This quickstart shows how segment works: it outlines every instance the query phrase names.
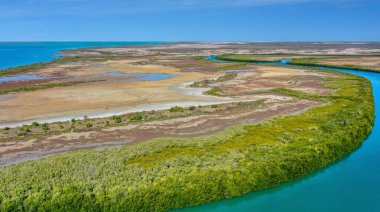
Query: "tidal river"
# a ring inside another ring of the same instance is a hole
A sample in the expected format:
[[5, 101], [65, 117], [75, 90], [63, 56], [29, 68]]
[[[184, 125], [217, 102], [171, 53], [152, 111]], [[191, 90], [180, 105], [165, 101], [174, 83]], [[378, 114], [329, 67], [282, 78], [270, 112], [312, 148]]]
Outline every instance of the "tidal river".
[[[309, 211], [313, 212], [328, 211], [380, 211], [380, 119], [377, 118], [371, 135], [363, 143], [361, 147], [349, 155], [335, 163], [313, 174], [296, 181], [271, 189], [263, 191], [249, 193], [246, 195], [228, 200], [224, 200], [182, 210], [186, 211], [289, 211], [294, 212], [298, 211], [302, 212]], [[379, 117], [380, 105], [380, 73], [376, 73], [343, 69], [328, 68], [318, 67], [327, 70], [331, 70], [349, 73], [361, 76], [369, 79], [372, 83], [375, 101], [376, 117]], [[274, 63], [277, 65], [288, 65], [285, 63]]]

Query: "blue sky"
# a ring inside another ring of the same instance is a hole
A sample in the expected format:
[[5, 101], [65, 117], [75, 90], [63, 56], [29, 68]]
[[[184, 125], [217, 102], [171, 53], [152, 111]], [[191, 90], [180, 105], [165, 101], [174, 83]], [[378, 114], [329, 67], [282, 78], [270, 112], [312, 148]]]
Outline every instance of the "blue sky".
[[0, 0], [0, 41], [106, 41], [110, 40], [125, 41], [380, 41], [380, 0], [107, 0]]

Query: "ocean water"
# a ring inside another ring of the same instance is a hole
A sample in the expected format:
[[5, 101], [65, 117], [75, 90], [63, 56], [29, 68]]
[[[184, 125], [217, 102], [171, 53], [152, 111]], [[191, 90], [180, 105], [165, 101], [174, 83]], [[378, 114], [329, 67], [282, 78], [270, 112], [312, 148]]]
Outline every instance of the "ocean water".
[[[380, 211], [380, 119], [376, 117], [374, 126], [371, 135], [363, 142], [361, 147], [349, 155], [325, 168], [301, 179], [275, 188], [257, 192], [252, 192], [240, 197], [235, 198], [202, 205], [197, 207], [182, 209], [184, 211], [209, 211], [224, 212], [231, 211], [238, 212], [242, 211], [269, 212], [319, 212], [324, 211], [365, 212]], [[380, 118], [380, 73], [319, 67], [326, 70], [331, 70], [354, 74], [364, 77], [370, 80], [372, 84], [375, 101], [375, 116]], [[281, 65], [288, 66], [286, 63]]]
[[45, 62], [50, 61], [59, 57], [59, 51], [63, 50], [67, 50], [81, 48], [96, 47], [119, 46], [133, 46], [155, 44], [159, 44], [163, 42], [0, 42], [0, 69], [30, 64], [38, 62]]

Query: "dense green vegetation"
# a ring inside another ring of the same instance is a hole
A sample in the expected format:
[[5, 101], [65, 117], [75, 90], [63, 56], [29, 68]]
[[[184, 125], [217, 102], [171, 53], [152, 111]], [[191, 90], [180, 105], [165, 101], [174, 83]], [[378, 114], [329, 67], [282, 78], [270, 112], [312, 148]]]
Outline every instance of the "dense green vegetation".
[[183, 112], [184, 110], [184, 108], [177, 106], [173, 107], [168, 110], [171, 112]]
[[[319, 67], [338, 68], [342, 68], [363, 71], [380, 72], [380, 70], [375, 69], [371, 67], [367, 67], [351, 65], [335, 65], [325, 64], [324, 61], [334, 59], [334, 57], [339, 59], [341, 58], [358, 57], [363, 55], [352, 55], [343, 57], [338, 55], [331, 55], [326, 58], [326, 56], [318, 57], [313, 57], [295, 58], [294, 57], [299, 56], [304, 56], [306, 55], [284, 54], [265, 54], [261, 55], [255, 54], [225, 54], [216, 56], [217, 59], [226, 61], [237, 62], [279, 62], [282, 60], [264, 60], [254, 59], [255, 57], [270, 56], [274, 56], [293, 57], [293, 58], [288, 64], [293, 65], [298, 65], [314, 67], [321, 66]], [[376, 55], [369, 55], [372, 56], [378, 56]]]
[[374, 105], [370, 82], [363, 78], [341, 73], [342, 78], [327, 78], [324, 86], [335, 89], [336, 92], [326, 96], [319, 96], [286, 89], [278, 89], [277, 92], [301, 98], [326, 101], [322, 106], [312, 108], [298, 115], [278, 117], [257, 124], [237, 126], [211, 136], [179, 139], [173, 138], [162, 138], [136, 145], [110, 150], [89, 150], [66, 153], [34, 161], [26, 162], [9, 167], [0, 169], [0, 210], [5, 211], [23, 210], [28, 211], [97, 211], [101, 210], [114, 211], [159, 211], [196, 205], [211, 201], [242, 195], [248, 192], [272, 187], [284, 182], [294, 180], [323, 167], [333, 162], [357, 148], [370, 132], [374, 121]]
[[380, 72], [380, 70], [377, 70], [370, 67], [366, 67], [350, 65], [334, 65], [324, 64], [323, 61], [327, 59], [325, 58], [315, 57], [312, 57], [308, 58], [296, 58], [289, 62], [287, 63], [293, 65], [298, 65], [314, 67], [318, 66], [322, 67], [337, 68], [342, 68], [355, 70], [364, 71], [376, 72]]
[[219, 70], [239, 70], [243, 68], [248, 64], [246, 63], [233, 63], [235, 64], [224, 65], [216, 68]]
[[[224, 54], [222, 55], [217, 55], [216, 58], [220, 60], [230, 61], [237, 62], [279, 62], [282, 60], [265, 60], [255, 59], [255, 57], [266, 56], [268, 55], [264, 55], [246, 54]], [[270, 56], [269, 54], [268, 56]], [[274, 56], [273, 54], [272, 56]]]

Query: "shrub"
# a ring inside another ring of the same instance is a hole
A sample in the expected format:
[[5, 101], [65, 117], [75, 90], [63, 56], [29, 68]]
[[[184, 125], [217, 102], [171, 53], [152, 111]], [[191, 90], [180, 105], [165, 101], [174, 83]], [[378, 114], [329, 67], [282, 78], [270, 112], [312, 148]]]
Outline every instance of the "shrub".
[[42, 130], [45, 132], [49, 131], [50, 129], [47, 123], [45, 123], [41, 125]]
[[141, 113], [137, 113], [133, 114], [130, 118], [130, 120], [134, 121], [138, 121], [143, 120], [144, 117], [143, 116]]
[[21, 136], [20, 137], [27, 135], [27, 132], [23, 130], [19, 130], [21, 131], [18, 131], [17, 136]]
[[122, 121], [122, 117], [117, 115], [113, 115], [115, 116], [112, 116], [112, 120], [116, 123], [121, 123]]
[[214, 88], [209, 89], [211, 90], [205, 91], [205, 94], [210, 95], [217, 96], [221, 96], [220, 91], [221, 91], [220, 88], [216, 87], [212, 87]]
[[177, 106], [170, 108], [170, 110], [168, 111], [173, 112], [183, 112], [184, 110], [184, 108]]
[[29, 127], [30, 126], [24, 125], [23, 125], [20, 130], [22, 130], [26, 132], [31, 132], [31, 131]]

